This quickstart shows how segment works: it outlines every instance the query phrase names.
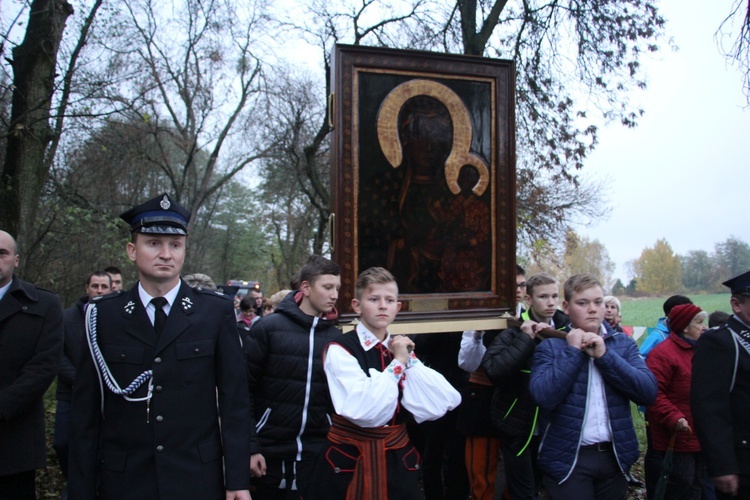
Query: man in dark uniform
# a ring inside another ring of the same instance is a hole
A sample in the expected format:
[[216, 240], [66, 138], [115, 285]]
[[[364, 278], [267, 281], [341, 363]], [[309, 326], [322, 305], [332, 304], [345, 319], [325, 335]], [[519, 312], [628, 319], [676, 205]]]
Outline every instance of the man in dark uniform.
[[245, 365], [237, 333], [231, 300], [217, 292], [190, 288], [179, 278], [184, 260], [189, 212], [164, 194], [120, 215], [131, 226], [132, 240], [127, 245], [128, 256], [136, 265], [140, 281], [133, 289], [99, 298], [87, 307], [86, 327], [88, 350], [81, 360], [73, 396], [73, 419], [69, 473], [70, 498], [81, 500], [99, 499], [249, 499], [250, 427], [249, 399]]
[[4, 500], [35, 500], [35, 469], [44, 467], [46, 462], [44, 409], [43, 396], [56, 375], [63, 344], [63, 331], [62, 310], [59, 299], [56, 295], [13, 276], [20, 260], [15, 240], [10, 234], [0, 229], [0, 497]]
[[691, 406], [697, 433], [710, 475], [714, 482], [719, 498], [733, 498], [750, 499], [750, 271], [722, 283], [731, 289], [730, 303], [733, 313], [727, 324], [706, 331], [698, 341], [694, 352], [691, 391]]

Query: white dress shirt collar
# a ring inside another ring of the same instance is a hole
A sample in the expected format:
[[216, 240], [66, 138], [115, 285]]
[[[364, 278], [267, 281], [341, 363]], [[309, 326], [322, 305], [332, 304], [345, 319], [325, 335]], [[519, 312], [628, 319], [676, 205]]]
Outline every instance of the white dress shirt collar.
[[[147, 293], [140, 282], [138, 284], [138, 293], [141, 301], [153, 325], [154, 322], [155, 306], [150, 302], [154, 297]], [[175, 301], [178, 294], [182, 282], [180, 280], [176, 286], [164, 295], [164, 297], [167, 301], [167, 303], [163, 309], [168, 316]]]
[[[376, 345], [381, 342], [372, 332], [370, 332], [361, 322], [356, 325], [356, 330], [361, 345], [365, 351], [368, 351]], [[390, 341], [390, 334], [387, 335], [383, 342], [382, 342], [384, 346], [388, 346]]]

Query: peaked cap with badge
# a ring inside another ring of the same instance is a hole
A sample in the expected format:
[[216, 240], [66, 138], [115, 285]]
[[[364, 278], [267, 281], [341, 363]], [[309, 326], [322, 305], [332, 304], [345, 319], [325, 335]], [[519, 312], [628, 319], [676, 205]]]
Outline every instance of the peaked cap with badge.
[[750, 271], [746, 272], [728, 280], [722, 283], [722, 284], [730, 289], [731, 294], [737, 294], [741, 295], [750, 296]]
[[167, 193], [163, 194], [145, 202], [121, 214], [120, 218], [130, 225], [131, 234], [137, 232], [148, 234], [187, 235], [187, 227], [192, 213], [173, 200]]

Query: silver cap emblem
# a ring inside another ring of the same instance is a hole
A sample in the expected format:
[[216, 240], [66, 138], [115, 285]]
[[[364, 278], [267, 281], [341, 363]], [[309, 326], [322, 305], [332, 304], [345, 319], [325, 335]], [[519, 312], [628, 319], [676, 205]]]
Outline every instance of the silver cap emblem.
[[167, 210], [170, 208], [171, 204], [166, 194], [165, 194], [163, 198], [160, 202], [160, 207], [165, 210]]

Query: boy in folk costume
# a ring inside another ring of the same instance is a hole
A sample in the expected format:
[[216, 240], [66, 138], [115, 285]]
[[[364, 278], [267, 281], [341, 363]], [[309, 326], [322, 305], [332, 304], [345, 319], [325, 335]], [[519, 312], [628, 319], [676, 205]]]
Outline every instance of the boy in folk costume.
[[417, 498], [421, 496], [417, 475], [419, 455], [407, 436], [406, 423], [413, 418], [417, 423], [439, 418], [460, 404], [460, 395], [442, 375], [422, 364], [412, 351], [414, 343], [405, 336], [391, 337], [387, 330], [402, 306], [398, 299], [398, 287], [392, 274], [383, 268], [373, 267], [361, 273], [356, 284], [356, 298], [352, 300], [352, 309], [360, 315], [360, 321], [355, 330], [345, 334], [330, 344], [324, 354], [324, 367], [335, 412], [328, 436], [329, 445], [318, 465], [315, 480], [320, 487], [314, 488], [314, 498], [337, 499], [382, 499]]

